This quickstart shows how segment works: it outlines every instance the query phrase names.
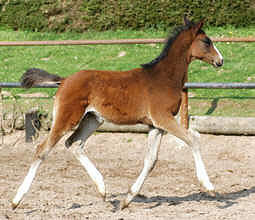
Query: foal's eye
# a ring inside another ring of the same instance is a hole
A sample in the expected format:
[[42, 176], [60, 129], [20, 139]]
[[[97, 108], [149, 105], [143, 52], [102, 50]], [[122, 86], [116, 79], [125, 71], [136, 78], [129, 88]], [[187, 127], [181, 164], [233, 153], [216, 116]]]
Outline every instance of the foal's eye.
[[212, 43], [210, 39], [208, 38], [206, 38], [202, 40], [202, 43], [203, 41], [208, 48], [211, 44]]

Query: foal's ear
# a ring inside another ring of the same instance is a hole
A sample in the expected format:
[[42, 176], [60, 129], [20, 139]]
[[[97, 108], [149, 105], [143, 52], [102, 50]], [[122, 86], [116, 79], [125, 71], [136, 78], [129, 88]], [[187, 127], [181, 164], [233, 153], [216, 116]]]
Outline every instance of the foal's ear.
[[197, 35], [199, 31], [199, 29], [200, 31], [204, 24], [204, 19], [201, 20], [201, 21], [194, 25], [193, 30], [194, 30], [194, 34]]
[[189, 25], [191, 22], [187, 17], [185, 14], [183, 20], [184, 21], [184, 25]]

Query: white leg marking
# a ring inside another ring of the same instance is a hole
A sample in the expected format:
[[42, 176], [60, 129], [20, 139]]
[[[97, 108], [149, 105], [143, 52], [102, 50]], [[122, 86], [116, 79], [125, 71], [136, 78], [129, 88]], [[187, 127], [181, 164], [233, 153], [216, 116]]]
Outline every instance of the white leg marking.
[[27, 175], [24, 180], [22, 184], [19, 188], [15, 197], [12, 202], [13, 204], [13, 206], [17, 206], [23, 197], [28, 191], [35, 176], [37, 170], [41, 162], [41, 160], [39, 159], [37, 160], [31, 164], [30, 168]]
[[158, 129], [154, 129], [150, 131], [148, 139], [148, 148], [149, 148], [146, 156], [144, 160], [144, 166], [142, 171], [137, 180], [133, 185], [131, 188], [131, 192], [134, 193], [138, 193], [144, 182], [144, 181], [152, 168], [157, 159], [158, 152], [161, 140], [162, 134]]
[[196, 171], [198, 179], [205, 188], [209, 191], [213, 191], [214, 189], [214, 187], [210, 181], [206, 171], [205, 168], [204, 164], [201, 157], [200, 152], [196, 150], [193, 150], [193, 154], [195, 162], [196, 167]]
[[103, 177], [92, 162], [89, 159], [85, 154], [83, 148], [87, 139], [103, 122], [103, 120], [100, 116], [100, 114], [96, 112], [97, 116], [93, 111], [93, 115], [87, 114], [89, 115], [85, 115], [89, 112], [89, 109], [87, 109], [85, 114], [78, 127], [74, 134], [73, 134], [68, 138], [70, 138], [70, 142], [71, 144], [76, 141], [80, 140], [81, 141], [80, 146], [74, 146], [73, 152], [75, 156], [80, 162], [87, 172], [90, 177], [96, 185], [99, 192], [102, 196], [104, 199], [105, 197], [105, 186], [104, 182]]
[[85, 154], [83, 148], [86, 141], [89, 136], [103, 123], [103, 119], [99, 116], [98, 117], [99, 113], [97, 113], [98, 115], [85, 117], [80, 123], [79, 127], [80, 131], [76, 134], [75, 139], [77, 140], [81, 140], [81, 142], [80, 146], [76, 147], [73, 152], [76, 158], [78, 159], [89, 175], [95, 183], [99, 192], [102, 196], [104, 199], [105, 197], [105, 185], [103, 180], [103, 176], [101, 174], [94, 165]]
[[155, 128], [149, 131], [148, 142], [148, 151], [144, 160], [144, 166], [142, 171], [136, 181], [132, 186], [122, 207], [120, 208], [125, 208], [131, 201], [139, 192], [146, 178], [152, 169], [156, 162], [159, 148], [163, 132], [163, 131], [160, 130]]
[[74, 153], [76, 157], [81, 163], [89, 175], [95, 183], [97, 186], [99, 192], [104, 198], [105, 196], [105, 186], [104, 182], [103, 177], [100, 172], [99, 172], [95, 166], [84, 153], [83, 149], [79, 147], [79, 148], [75, 150], [75, 153]]
[[213, 191], [214, 189], [214, 187], [210, 181], [208, 176], [203, 162], [202, 159], [199, 149], [199, 141], [197, 140], [199, 137], [200, 136], [199, 133], [193, 130], [190, 130], [191, 135], [192, 133], [192, 137], [193, 141], [192, 142], [194, 146], [190, 146], [192, 147], [192, 151], [195, 163], [196, 171], [196, 172], [198, 179], [203, 186], [209, 191]]

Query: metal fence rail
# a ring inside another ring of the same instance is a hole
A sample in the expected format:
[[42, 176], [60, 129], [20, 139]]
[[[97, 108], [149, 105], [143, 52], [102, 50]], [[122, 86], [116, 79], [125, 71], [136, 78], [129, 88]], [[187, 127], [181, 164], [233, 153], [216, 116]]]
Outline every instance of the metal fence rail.
[[[204, 83], [192, 82], [188, 82], [184, 84], [184, 88], [187, 89], [255, 89], [255, 83], [220, 83], [216, 82]], [[17, 82], [0, 82], [0, 88], [22, 88], [21, 83]], [[58, 88], [58, 85], [56, 84], [50, 84], [46, 85], [44, 85], [40, 84], [36, 85], [32, 88]]]
[[[3, 88], [22, 88], [21, 83], [17, 82], [0, 82], [0, 89]], [[42, 85], [39, 84], [33, 87], [34, 88], [57, 88], [58, 86], [59, 85], [55, 84]]]
[[214, 82], [206, 83], [188, 82], [189, 83], [185, 83], [184, 88], [189, 89], [255, 89], [255, 83], [222, 83]]

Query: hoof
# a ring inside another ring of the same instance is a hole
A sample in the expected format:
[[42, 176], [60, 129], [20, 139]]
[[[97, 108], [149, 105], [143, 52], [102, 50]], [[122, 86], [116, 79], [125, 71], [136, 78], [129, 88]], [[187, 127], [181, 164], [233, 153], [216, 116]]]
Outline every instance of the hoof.
[[120, 210], [122, 210], [128, 207], [135, 195], [134, 195], [130, 192], [128, 192], [127, 195], [126, 199], [121, 201], [120, 204]]
[[128, 207], [129, 204], [125, 201], [127, 200], [122, 200], [120, 203], [120, 210], [123, 210]]
[[210, 193], [215, 191], [215, 189], [212, 183], [208, 182], [206, 182], [200, 181], [200, 186], [201, 190], [202, 190], [206, 192]]
[[106, 194], [101, 194], [100, 192], [101, 197], [104, 202], [106, 202]]
[[211, 191], [207, 191], [207, 194], [212, 197], [216, 197], [218, 194], [215, 190], [209, 190]]
[[105, 186], [101, 187], [97, 187], [97, 190], [103, 201], [106, 201], [106, 195]]
[[18, 204], [13, 203], [11, 204], [12, 210], [15, 210], [17, 208]]

